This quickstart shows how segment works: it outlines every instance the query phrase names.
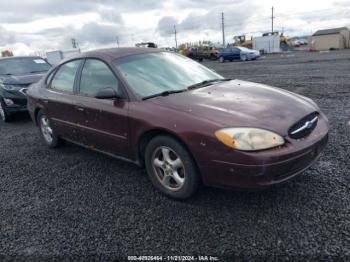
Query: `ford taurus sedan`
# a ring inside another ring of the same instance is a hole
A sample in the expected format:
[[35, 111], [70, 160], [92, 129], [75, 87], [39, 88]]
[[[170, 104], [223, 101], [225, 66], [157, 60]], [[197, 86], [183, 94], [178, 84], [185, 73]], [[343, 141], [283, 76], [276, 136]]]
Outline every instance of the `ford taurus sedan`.
[[93, 51], [83, 54], [65, 61], [50, 70], [42, 80], [28, 90], [28, 109], [33, 120], [37, 124], [45, 142], [51, 148], [58, 146], [63, 139], [120, 159], [132, 162], [140, 166], [145, 166], [150, 180], [158, 190], [175, 199], [185, 199], [194, 194], [201, 183], [211, 186], [238, 188], [265, 188], [289, 180], [310, 166], [318, 157], [326, 144], [328, 135], [328, 121], [317, 105], [310, 99], [275, 87], [244, 81], [227, 79], [196, 62], [181, 55], [156, 49], [126, 48]]

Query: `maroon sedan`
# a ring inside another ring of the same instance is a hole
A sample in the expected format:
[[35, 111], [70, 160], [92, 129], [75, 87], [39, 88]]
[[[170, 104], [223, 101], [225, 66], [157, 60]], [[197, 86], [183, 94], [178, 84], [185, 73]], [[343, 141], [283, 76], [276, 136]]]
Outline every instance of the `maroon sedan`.
[[328, 121], [317, 105], [310, 99], [275, 87], [244, 81], [227, 79], [186, 57], [156, 49], [128, 48], [121, 48], [89, 52], [63, 62], [50, 70], [42, 80], [28, 90], [28, 108], [33, 120], [39, 127], [44, 140], [49, 147], [57, 147], [61, 140], [66, 140], [103, 153], [146, 167], [150, 180], [157, 189], [171, 197], [179, 199], [190, 197], [201, 183], [212, 186], [244, 188], [263, 188], [286, 181], [309, 167], [318, 157], [326, 144], [328, 135]]

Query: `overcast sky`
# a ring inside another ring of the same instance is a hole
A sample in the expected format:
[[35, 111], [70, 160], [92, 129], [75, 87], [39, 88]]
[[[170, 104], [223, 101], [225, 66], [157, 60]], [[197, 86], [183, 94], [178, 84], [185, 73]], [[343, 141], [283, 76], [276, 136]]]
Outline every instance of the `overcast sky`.
[[308, 35], [319, 29], [346, 26], [350, 27], [350, 0], [287, 0], [269, 0], [265, 1], [251, 0], [161, 0], [72, 0], [68, 1], [38, 0], [0, 0], [0, 50], [9, 49], [14, 51], [15, 55], [31, 54], [36, 51], [62, 50], [71, 49], [71, 38], [75, 38], [82, 50], [116, 46], [118, 36], [120, 46], [134, 46], [136, 42], [147, 41], [156, 42], [160, 47], [174, 46], [174, 24], [178, 29], [178, 43], [202, 40], [221, 41], [221, 12], [224, 12], [226, 37], [227, 42], [231, 42], [234, 35], [244, 34], [258, 36], [263, 32], [271, 30], [271, 6], [275, 7], [275, 29], [281, 32], [283, 27], [286, 36]]

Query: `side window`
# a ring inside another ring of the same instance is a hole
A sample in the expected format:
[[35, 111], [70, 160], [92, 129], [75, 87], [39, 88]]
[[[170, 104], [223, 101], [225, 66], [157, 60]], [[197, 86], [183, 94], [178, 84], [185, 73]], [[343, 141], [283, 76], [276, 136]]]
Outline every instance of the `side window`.
[[120, 95], [119, 86], [119, 82], [114, 75], [107, 65], [103, 62], [95, 59], [87, 59], [81, 74], [80, 89], [80, 94], [91, 97], [95, 97], [98, 91], [105, 88], [113, 88]]
[[72, 61], [62, 65], [57, 71], [57, 72], [54, 76], [51, 83], [51, 88], [61, 91], [73, 93], [74, 83], [76, 73], [81, 62], [81, 60], [76, 60]]

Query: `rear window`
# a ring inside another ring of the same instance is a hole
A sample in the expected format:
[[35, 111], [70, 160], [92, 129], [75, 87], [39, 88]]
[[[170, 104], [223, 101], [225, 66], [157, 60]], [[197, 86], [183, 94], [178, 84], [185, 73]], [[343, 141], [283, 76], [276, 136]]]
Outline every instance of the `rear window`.
[[41, 58], [31, 57], [26, 57], [24, 58], [23, 58], [0, 59], [0, 75], [23, 75], [28, 74], [43, 73], [49, 70], [51, 66], [51, 65]]

